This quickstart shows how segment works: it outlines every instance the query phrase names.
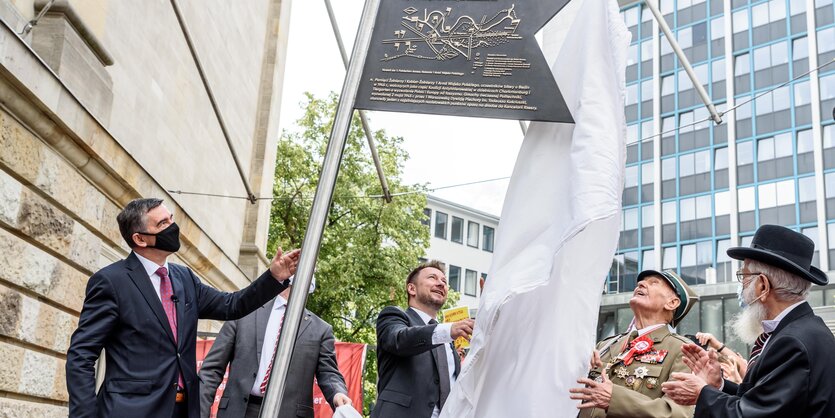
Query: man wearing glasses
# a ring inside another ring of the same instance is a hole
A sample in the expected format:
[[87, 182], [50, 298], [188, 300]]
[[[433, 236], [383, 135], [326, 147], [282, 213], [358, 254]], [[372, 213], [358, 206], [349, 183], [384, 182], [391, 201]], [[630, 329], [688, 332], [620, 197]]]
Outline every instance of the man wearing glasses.
[[814, 254], [814, 243], [806, 236], [782, 226], [762, 225], [755, 234], [750, 248], [742, 247], [730, 248], [727, 252], [730, 257], [743, 261], [742, 269], [736, 273], [741, 284], [740, 301], [744, 309], [731, 323], [740, 338], [753, 346], [746, 375], [739, 386], [723, 379], [715, 352], [707, 352], [693, 344], [684, 345], [685, 361], [693, 373], [673, 373], [674, 380], [661, 385], [666, 396], [683, 405], [696, 405], [694, 417], [835, 417], [835, 338], [822, 320], [814, 314], [806, 299], [812, 284], [824, 285], [828, 283], [827, 274], [810, 264]]

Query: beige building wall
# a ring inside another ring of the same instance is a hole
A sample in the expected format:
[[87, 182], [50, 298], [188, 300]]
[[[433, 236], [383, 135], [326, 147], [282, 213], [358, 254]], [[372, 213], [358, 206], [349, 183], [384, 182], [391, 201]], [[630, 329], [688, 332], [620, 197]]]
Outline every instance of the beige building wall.
[[[257, 196], [269, 196], [272, 188], [279, 108], [290, 0], [255, 0], [229, 2], [224, 0], [57, 0], [30, 32], [23, 29], [49, 1], [43, 0], [0, 0], [0, 269], [0, 417], [59, 417], [68, 415], [64, 370], [67, 348], [82, 306], [87, 278], [95, 271], [129, 253], [119, 234], [114, 217], [127, 202], [136, 197], [162, 197], [174, 212], [182, 232], [183, 247], [173, 261], [190, 266], [206, 283], [230, 291], [247, 285], [255, 274], [266, 267], [266, 233], [269, 220], [269, 200], [253, 205], [246, 200], [180, 195], [166, 190], [179, 190], [246, 197], [245, 189], [221, 127], [222, 118], [246, 179]], [[201, 79], [186, 33], [205, 72], [208, 90]], [[185, 27], [180, 26], [173, 6], [180, 8]], [[212, 107], [210, 92], [214, 97], [221, 118]], [[217, 324], [201, 324], [204, 331]]]

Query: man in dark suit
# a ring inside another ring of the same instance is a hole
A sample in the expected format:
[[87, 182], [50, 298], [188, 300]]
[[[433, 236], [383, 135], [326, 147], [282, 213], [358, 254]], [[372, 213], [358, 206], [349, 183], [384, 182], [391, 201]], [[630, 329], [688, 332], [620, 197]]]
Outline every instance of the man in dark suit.
[[675, 381], [663, 384], [664, 393], [680, 404], [696, 404], [694, 417], [795, 417], [814, 418], [835, 417], [835, 359], [835, 337], [806, 301], [811, 284], [825, 285], [829, 282], [825, 273], [811, 265], [815, 244], [806, 236], [782, 226], [762, 225], [755, 234], [750, 248], [740, 247], [728, 249], [728, 255], [745, 263], [736, 275], [742, 284], [741, 302], [745, 307], [733, 325], [738, 335], [753, 346], [746, 375], [738, 386], [722, 378], [715, 351], [706, 352], [694, 344], [686, 345], [685, 361], [694, 373], [674, 373]]
[[378, 397], [371, 418], [423, 418], [438, 417], [460, 368], [460, 360], [451, 343], [458, 337], [470, 338], [474, 323], [471, 318], [453, 323], [438, 324], [435, 318], [447, 299], [448, 287], [443, 265], [435, 260], [419, 265], [410, 273], [406, 281], [409, 308], [405, 311], [392, 306], [383, 309], [377, 320]]
[[[275, 349], [292, 286], [276, 298], [242, 319], [225, 322], [203, 363], [199, 374], [201, 381], [201, 417], [208, 418], [219, 386], [229, 364], [229, 377], [218, 407], [217, 418], [258, 418], [270, 373]], [[344, 379], [338, 369], [335, 352], [332, 327], [310, 311], [306, 310], [298, 333], [287, 376], [288, 381], [285, 387], [278, 418], [313, 417], [313, 393], [314, 376], [332, 408], [350, 404]], [[314, 281], [309, 290], [311, 294], [315, 286]]]
[[[196, 372], [196, 331], [198, 318], [225, 320], [240, 318], [272, 299], [289, 285], [289, 278], [295, 271], [299, 256], [298, 250], [285, 254], [279, 249], [268, 270], [249, 286], [235, 293], [223, 293], [203, 284], [189, 268], [166, 262], [167, 257], [179, 249], [179, 230], [172, 215], [159, 199], [139, 199], [129, 202], [117, 218], [121, 234], [133, 251], [126, 259], [112, 264], [95, 273], [89, 280], [78, 326], [72, 337], [67, 355], [66, 370], [70, 417], [184, 417], [195, 418], [199, 416], [198, 382]], [[105, 348], [106, 362], [104, 382], [96, 395], [95, 363]]]

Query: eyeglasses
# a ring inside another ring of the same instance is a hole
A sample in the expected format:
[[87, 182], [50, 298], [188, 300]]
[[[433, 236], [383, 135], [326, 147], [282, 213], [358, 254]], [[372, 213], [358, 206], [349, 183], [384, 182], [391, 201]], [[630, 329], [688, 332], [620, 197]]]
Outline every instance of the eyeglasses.
[[743, 282], [745, 277], [748, 276], [754, 276], [762, 274], [764, 274], [760, 272], [756, 272], [746, 273], [739, 269], [736, 273], [737, 280], [742, 283]]

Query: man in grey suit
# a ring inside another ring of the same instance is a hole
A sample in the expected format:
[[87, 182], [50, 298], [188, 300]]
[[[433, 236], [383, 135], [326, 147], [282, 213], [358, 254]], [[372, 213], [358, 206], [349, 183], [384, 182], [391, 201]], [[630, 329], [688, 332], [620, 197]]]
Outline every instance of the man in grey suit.
[[[224, 324], [202, 365], [199, 375], [202, 381], [200, 392], [201, 417], [208, 418], [216, 393], [228, 365], [230, 366], [228, 381], [219, 404], [217, 418], [232, 417], [258, 418], [263, 397], [272, 367], [272, 360], [292, 285], [274, 299], [244, 318]], [[305, 310], [287, 375], [287, 381], [278, 418], [313, 417], [313, 380], [315, 376], [319, 386], [332, 408], [351, 404], [343, 377], [337, 367], [332, 327], [310, 311]], [[311, 293], [315, 286], [315, 281], [310, 288]]]
[[437, 418], [460, 370], [460, 360], [452, 344], [457, 337], [470, 338], [475, 321], [467, 319], [452, 323], [438, 324], [435, 318], [447, 299], [448, 287], [443, 264], [434, 260], [420, 265], [409, 274], [406, 281], [409, 308], [404, 311], [398, 307], [390, 306], [383, 309], [377, 320], [378, 395], [377, 402], [371, 414], [371, 418]]

